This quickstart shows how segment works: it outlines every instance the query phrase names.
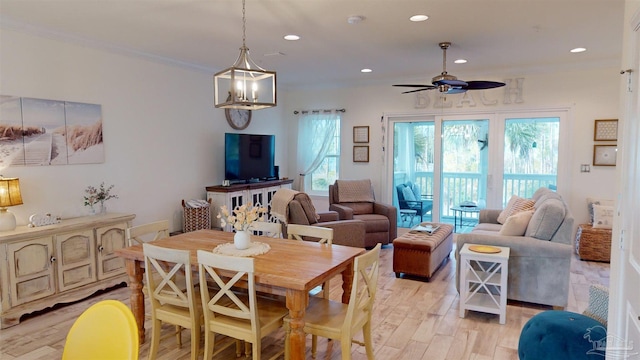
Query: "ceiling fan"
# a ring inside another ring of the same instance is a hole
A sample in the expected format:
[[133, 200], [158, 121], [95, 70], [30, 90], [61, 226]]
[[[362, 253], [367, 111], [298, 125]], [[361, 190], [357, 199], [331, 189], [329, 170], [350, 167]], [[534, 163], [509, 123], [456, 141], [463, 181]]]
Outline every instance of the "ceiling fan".
[[460, 80], [456, 77], [447, 73], [446, 68], [446, 52], [451, 44], [450, 42], [442, 42], [438, 45], [443, 51], [443, 70], [441, 74], [432, 78], [432, 85], [416, 84], [398, 84], [393, 86], [403, 87], [418, 88], [418, 89], [403, 92], [403, 94], [435, 89], [442, 93], [450, 94], [454, 94], [466, 92], [468, 90], [481, 90], [495, 88], [505, 86], [505, 83], [492, 81], [466, 81]]

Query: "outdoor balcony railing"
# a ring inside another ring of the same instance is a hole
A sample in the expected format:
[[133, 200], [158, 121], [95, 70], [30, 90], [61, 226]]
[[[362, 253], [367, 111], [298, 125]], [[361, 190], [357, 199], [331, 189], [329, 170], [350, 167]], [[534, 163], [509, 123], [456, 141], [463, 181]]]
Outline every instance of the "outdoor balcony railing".
[[[451, 207], [458, 205], [464, 201], [473, 201], [477, 203], [481, 199], [480, 195], [481, 183], [485, 181], [481, 173], [459, 173], [447, 172], [443, 173], [442, 186], [442, 195], [434, 194], [433, 179], [433, 172], [416, 172], [415, 175], [414, 183], [418, 184], [423, 195], [434, 195], [434, 201], [440, 201], [440, 212], [442, 221], [453, 219], [454, 215]], [[531, 197], [536, 190], [541, 187], [547, 187], [556, 185], [556, 175], [538, 174], [503, 174], [503, 208], [513, 193], [523, 197]]]

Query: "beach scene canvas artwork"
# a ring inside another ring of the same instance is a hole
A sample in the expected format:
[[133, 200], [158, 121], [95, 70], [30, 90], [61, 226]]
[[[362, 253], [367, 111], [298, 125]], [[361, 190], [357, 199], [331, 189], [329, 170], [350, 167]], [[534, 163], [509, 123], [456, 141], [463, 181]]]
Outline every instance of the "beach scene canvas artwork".
[[104, 148], [102, 132], [102, 120], [101, 105], [63, 101], [17, 97], [4, 95], [0, 95], [0, 169], [12, 166], [34, 166], [99, 163], [104, 162]]

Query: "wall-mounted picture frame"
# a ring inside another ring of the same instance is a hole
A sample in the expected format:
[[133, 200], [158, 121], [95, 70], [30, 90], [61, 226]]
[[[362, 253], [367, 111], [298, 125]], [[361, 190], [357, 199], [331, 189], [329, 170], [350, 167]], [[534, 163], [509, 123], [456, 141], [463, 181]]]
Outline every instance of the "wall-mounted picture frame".
[[618, 123], [618, 119], [603, 119], [601, 120], [595, 120], [594, 129], [594, 141], [617, 141]]
[[369, 162], [369, 146], [353, 146], [353, 162]]
[[369, 126], [354, 126], [353, 129], [353, 142], [356, 143], [369, 143]]
[[593, 162], [593, 166], [616, 166], [617, 145], [594, 145]]

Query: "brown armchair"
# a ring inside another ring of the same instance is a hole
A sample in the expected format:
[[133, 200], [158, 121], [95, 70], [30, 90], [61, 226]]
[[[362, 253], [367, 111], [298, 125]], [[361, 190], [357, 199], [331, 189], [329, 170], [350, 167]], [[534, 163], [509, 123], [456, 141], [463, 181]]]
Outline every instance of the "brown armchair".
[[384, 245], [392, 242], [397, 236], [397, 209], [392, 205], [376, 202], [372, 186], [370, 180], [337, 180], [334, 184], [329, 186], [329, 209], [338, 213], [340, 220], [362, 220], [365, 224], [365, 247], [372, 247], [379, 243]]
[[[343, 245], [355, 247], [368, 247], [365, 238], [365, 226], [364, 222], [357, 220], [340, 221], [337, 213], [333, 211], [323, 212], [317, 213], [307, 194], [298, 192], [288, 204], [288, 224], [310, 225], [330, 228], [334, 229], [333, 244]], [[286, 239], [287, 236], [286, 231], [286, 227], [283, 227], [283, 234]]]

